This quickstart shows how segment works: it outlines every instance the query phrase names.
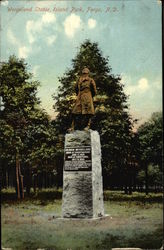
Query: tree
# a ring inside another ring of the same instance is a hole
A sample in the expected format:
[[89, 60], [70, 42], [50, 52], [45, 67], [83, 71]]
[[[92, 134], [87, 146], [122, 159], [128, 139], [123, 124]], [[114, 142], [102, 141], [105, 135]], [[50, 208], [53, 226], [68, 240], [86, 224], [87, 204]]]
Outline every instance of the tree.
[[[23, 159], [26, 166], [26, 173], [28, 177], [27, 179], [26, 186], [27, 193], [30, 193], [30, 189], [32, 180], [31, 181], [32, 175], [34, 180], [34, 190], [36, 191], [36, 186], [43, 187], [42, 183], [44, 178], [43, 174], [47, 175], [56, 173], [54, 166], [56, 158], [56, 148], [57, 140], [56, 131], [52, 125], [48, 116], [44, 111], [38, 109], [37, 112], [35, 111], [32, 116], [31, 119], [32, 124], [29, 124], [24, 143], [24, 150]], [[38, 181], [38, 186], [37, 184]]]
[[13, 141], [12, 139], [14, 136], [14, 131], [12, 127], [3, 119], [1, 119], [0, 122], [0, 155], [1, 153], [0, 158], [1, 174], [1, 178], [2, 182], [1, 183], [2, 187], [8, 187], [8, 174], [10, 166], [12, 163], [12, 155], [16, 154], [15, 153], [13, 149], [12, 142]]
[[[162, 171], [161, 171], [159, 166], [157, 165], [150, 165], [152, 164], [148, 165], [148, 171], [147, 169], [148, 173], [149, 181], [149, 186], [154, 187], [155, 187], [155, 191], [159, 190], [159, 186], [161, 189], [162, 185]], [[145, 172], [144, 170], [140, 170], [137, 176], [137, 180], [138, 184], [142, 187], [147, 183], [145, 183], [146, 175], [145, 177]]]
[[162, 113], [160, 112], [156, 112], [154, 113], [153, 113], [150, 119], [139, 127], [138, 130], [138, 134], [140, 145], [140, 156], [141, 164], [142, 166], [145, 171], [146, 194], [148, 194], [148, 178], [149, 180], [148, 171], [148, 165], [151, 164], [154, 166], [157, 165], [159, 166], [161, 171], [162, 171]]
[[40, 102], [36, 96], [37, 90], [39, 83], [31, 80], [32, 74], [28, 73], [27, 68], [27, 64], [22, 60], [17, 59], [15, 56], [10, 56], [9, 61], [7, 62], [3, 62], [0, 67], [0, 80], [1, 84], [0, 89], [0, 95], [3, 101], [4, 107], [1, 111], [1, 137], [2, 141], [1, 150], [1, 159], [6, 161], [7, 159], [8, 164], [13, 163], [15, 164], [16, 182], [16, 187], [17, 195], [18, 199], [23, 198], [24, 196], [23, 176], [21, 170], [21, 166], [22, 158], [24, 147], [24, 142], [26, 134], [26, 130], [31, 122], [31, 115]]
[[58, 94], [53, 96], [55, 101], [54, 109], [57, 113], [57, 117], [55, 122], [55, 126], [59, 134], [64, 134], [71, 124], [71, 113], [76, 97], [74, 86], [85, 65], [90, 69], [91, 75], [96, 83], [98, 93], [94, 101], [96, 115], [95, 113], [92, 123], [91, 128], [99, 131], [101, 139], [102, 149], [102, 160], [104, 179], [104, 186], [121, 186], [125, 184], [122, 177], [128, 164], [129, 157], [133, 123], [131, 116], [129, 115], [127, 103], [127, 98], [123, 90], [123, 85], [119, 76], [114, 76], [111, 72], [111, 68], [109, 65], [109, 58], [104, 58], [99, 48], [97, 43], [92, 43], [87, 39], [80, 47], [78, 53], [72, 61], [72, 68], [67, 70], [63, 76], [64, 77], [59, 78], [60, 85], [58, 89]]

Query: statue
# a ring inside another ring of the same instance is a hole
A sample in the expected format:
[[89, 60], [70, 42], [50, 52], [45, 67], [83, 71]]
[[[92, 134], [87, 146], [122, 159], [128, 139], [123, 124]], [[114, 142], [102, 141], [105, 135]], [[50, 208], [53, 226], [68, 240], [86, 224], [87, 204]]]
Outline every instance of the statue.
[[72, 124], [68, 132], [75, 131], [74, 133], [66, 133], [65, 137], [64, 154], [63, 181], [62, 211], [62, 218], [79, 218], [83, 219], [88, 218], [98, 218], [104, 216], [103, 189], [103, 184], [101, 160], [101, 146], [99, 133], [95, 130], [90, 130], [91, 120], [95, 112], [93, 102], [93, 98], [96, 94], [96, 85], [93, 79], [89, 75], [89, 71], [86, 67], [82, 70], [82, 74], [79, 78], [76, 84], [76, 89], [77, 97], [72, 112]]
[[87, 131], [90, 129], [91, 121], [91, 117], [94, 115], [95, 111], [94, 112], [93, 98], [96, 94], [96, 86], [95, 81], [91, 78], [89, 76], [89, 69], [85, 67], [82, 71], [82, 75], [81, 76], [76, 84], [75, 91], [76, 89], [77, 98], [74, 107], [72, 111], [72, 116], [73, 116], [71, 128], [68, 130], [69, 132], [74, 131], [74, 129], [84, 130]]

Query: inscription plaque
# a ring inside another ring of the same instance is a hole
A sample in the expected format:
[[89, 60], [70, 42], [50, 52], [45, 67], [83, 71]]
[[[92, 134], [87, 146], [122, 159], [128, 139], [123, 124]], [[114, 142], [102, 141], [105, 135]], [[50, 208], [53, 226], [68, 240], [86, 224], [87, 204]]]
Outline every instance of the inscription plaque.
[[84, 146], [82, 147], [66, 147], [65, 150], [65, 159], [64, 170], [67, 171], [91, 171], [91, 147], [89, 146]]

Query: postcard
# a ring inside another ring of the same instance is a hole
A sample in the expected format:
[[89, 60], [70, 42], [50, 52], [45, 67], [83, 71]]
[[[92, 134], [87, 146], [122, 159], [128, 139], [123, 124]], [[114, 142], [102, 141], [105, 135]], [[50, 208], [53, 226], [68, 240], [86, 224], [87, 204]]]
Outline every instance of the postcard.
[[101, 0], [66, 1], [60, 0], [1, 0], [0, 5], [1, 20], [0, 107], [1, 122], [0, 127], [1, 152], [0, 160], [2, 172], [1, 182], [2, 194], [1, 218], [2, 234], [2, 249], [30, 250], [35, 249], [63, 250], [92, 249], [96, 250], [123, 249], [162, 249], [163, 242], [162, 163], [162, 4], [161, 0]]

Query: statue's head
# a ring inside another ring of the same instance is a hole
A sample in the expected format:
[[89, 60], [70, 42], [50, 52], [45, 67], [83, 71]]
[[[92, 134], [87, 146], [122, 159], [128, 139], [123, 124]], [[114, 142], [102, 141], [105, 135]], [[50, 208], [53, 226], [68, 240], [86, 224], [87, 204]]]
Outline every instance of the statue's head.
[[89, 74], [90, 71], [89, 70], [87, 67], [84, 67], [83, 71], [82, 69], [82, 74]]

